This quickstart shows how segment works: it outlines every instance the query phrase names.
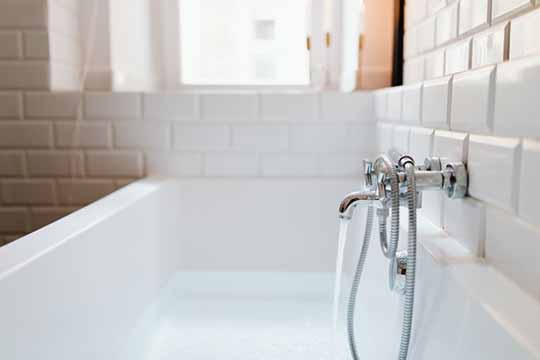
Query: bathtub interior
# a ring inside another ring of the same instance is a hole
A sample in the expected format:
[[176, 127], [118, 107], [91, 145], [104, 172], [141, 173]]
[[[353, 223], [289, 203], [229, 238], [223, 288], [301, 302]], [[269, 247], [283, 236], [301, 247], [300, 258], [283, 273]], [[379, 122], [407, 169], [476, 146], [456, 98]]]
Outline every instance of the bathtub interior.
[[[344, 193], [359, 186], [358, 179], [215, 179], [187, 179], [183, 180], [147, 179], [131, 185], [19, 241], [0, 249], [0, 359], [177, 359], [213, 359], [217, 357], [249, 359], [330, 359], [333, 347], [331, 324], [332, 275], [335, 260], [337, 230], [336, 205]], [[426, 221], [421, 219], [417, 290], [411, 359], [540, 359], [540, 305], [517, 287]], [[387, 289], [387, 263], [380, 253], [377, 237], [373, 236], [358, 301], [356, 332], [362, 357], [368, 359], [395, 359], [400, 334], [400, 298]], [[345, 268], [344, 302], [359, 248], [365, 214], [359, 210], [350, 229]], [[348, 359], [342, 316], [336, 337], [337, 359]]]

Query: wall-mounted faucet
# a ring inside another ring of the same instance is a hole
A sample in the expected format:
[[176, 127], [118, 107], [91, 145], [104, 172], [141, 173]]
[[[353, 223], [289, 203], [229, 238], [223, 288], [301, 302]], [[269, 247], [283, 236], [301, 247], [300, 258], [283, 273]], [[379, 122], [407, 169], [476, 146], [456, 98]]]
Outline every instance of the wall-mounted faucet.
[[418, 194], [418, 207], [421, 207], [421, 191], [443, 190], [449, 198], [454, 199], [462, 198], [466, 195], [468, 183], [468, 177], [465, 165], [461, 162], [449, 162], [438, 157], [427, 158], [421, 166], [416, 166], [413, 158], [407, 155], [402, 155], [394, 151], [389, 154], [393, 156], [381, 155], [374, 162], [364, 159], [364, 172], [365, 190], [353, 192], [346, 195], [339, 206], [339, 218], [351, 218], [356, 207], [365, 207], [370, 206], [380, 209], [389, 209], [391, 204], [391, 198], [393, 194], [392, 182], [397, 176], [400, 204], [404, 203], [407, 190], [407, 173], [405, 168], [408, 163], [415, 167], [414, 175]]
[[[378, 218], [380, 243], [383, 254], [390, 260], [389, 279], [390, 288], [404, 295], [402, 331], [399, 354], [399, 360], [407, 360], [412, 327], [416, 269], [417, 221], [416, 210], [421, 207], [421, 196], [423, 191], [444, 191], [450, 199], [458, 199], [466, 196], [468, 185], [468, 175], [466, 167], [462, 162], [451, 162], [441, 158], [427, 158], [422, 165], [418, 166], [412, 157], [391, 150], [388, 155], [381, 155], [373, 161], [364, 161], [365, 190], [348, 193], [339, 205], [339, 216], [342, 221], [348, 221], [353, 217], [355, 209], [368, 206], [364, 241], [353, 281], [347, 310], [349, 346], [353, 360], [358, 359], [354, 336], [354, 313], [359, 283], [367, 254], [375, 208]], [[406, 205], [408, 209], [408, 244], [407, 251], [397, 252], [400, 232], [400, 205]], [[387, 218], [391, 215], [391, 225], [390, 242], [387, 235]]]

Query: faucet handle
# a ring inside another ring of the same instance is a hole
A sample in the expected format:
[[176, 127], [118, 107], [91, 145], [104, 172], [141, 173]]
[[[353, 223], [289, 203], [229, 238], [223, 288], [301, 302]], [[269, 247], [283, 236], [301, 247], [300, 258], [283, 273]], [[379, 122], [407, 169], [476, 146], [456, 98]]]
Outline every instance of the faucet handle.
[[372, 176], [374, 171], [373, 170], [373, 162], [369, 160], [365, 159], [366, 160], [363, 160], [364, 171], [365, 179], [365, 183], [367, 187], [371, 187], [374, 185], [373, 182], [373, 178]]

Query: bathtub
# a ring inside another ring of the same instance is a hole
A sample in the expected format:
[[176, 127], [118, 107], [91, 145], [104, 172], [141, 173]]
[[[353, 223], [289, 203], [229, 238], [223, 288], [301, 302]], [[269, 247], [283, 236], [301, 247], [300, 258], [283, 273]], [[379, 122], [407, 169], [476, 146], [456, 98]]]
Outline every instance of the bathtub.
[[[193, 179], [178, 180], [154, 178], [139, 181], [63, 219], [0, 249], [0, 359], [19, 360], [118, 360], [217, 359], [348, 359], [341, 320], [337, 334], [332, 333], [332, 294], [338, 225], [336, 207], [343, 194], [358, 187], [359, 181], [354, 179]], [[540, 359], [540, 306], [536, 301], [428, 222], [421, 219], [417, 292], [410, 359]], [[400, 297], [387, 289], [387, 264], [381, 254], [374, 236], [358, 300], [357, 329], [359, 348], [363, 359], [395, 359], [400, 335]], [[358, 212], [350, 231], [345, 268], [344, 300], [359, 249], [364, 213]]]

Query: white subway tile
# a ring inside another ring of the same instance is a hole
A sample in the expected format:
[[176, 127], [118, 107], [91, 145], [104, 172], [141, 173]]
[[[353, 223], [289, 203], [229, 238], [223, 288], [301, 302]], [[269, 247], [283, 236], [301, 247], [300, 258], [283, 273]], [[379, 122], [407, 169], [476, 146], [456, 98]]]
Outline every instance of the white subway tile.
[[206, 121], [254, 121], [257, 117], [257, 110], [258, 106], [257, 95], [251, 94], [206, 94], [200, 96], [201, 108], [201, 120]]
[[492, 126], [492, 110], [493, 85], [495, 73], [495, 66], [488, 67], [455, 75], [453, 80], [452, 105], [450, 125], [452, 130], [466, 131], [480, 133], [490, 133]]
[[0, 13], [0, 27], [21, 28], [45, 28], [47, 25], [48, 12], [47, 11], [47, 0], [11, 0], [11, 1], [2, 1], [2, 10]]
[[428, 80], [444, 76], [445, 70], [445, 51], [444, 49], [438, 50], [425, 55], [425, 79]]
[[355, 125], [323, 125], [303, 126], [299, 125], [290, 127], [290, 144], [292, 152], [317, 153], [327, 153], [340, 152], [361, 151], [370, 150], [374, 144], [373, 134], [374, 130], [371, 126]]
[[0, 92], [0, 118], [16, 119], [20, 118], [22, 114], [21, 101], [20, 94], [15, 92]]
[[189, 122], [198, 120], [199, 96], [192, 94], [181, 94], [159, 93], [155, 93], [153, 94], [144, 94], [143, 99], [143, 106], [144, 118], [154, 120], [185, 121]]
[[8, 122], [0, 123], [0, 147], [23, 148], [48, 148], [52, 146], [53, 142], [53, 136], [51, 124], [46, 123], [24, 122], [16, 121], [18, 122]]
[[404, 65], [404, 84], [408, 85], [414, 83], [424, 80], [424, 62], [425, 58], [423, 56], [419, 56], [412, 59], [407, 60]]
[[41, 31], [25, 31], [23, 34], [24, 51], [24, 55], [25, 59], [41, 59], [45, 60], [50, 58], [51, 50], [50, 52], [49, 36], [49, 32], [43, 30]]
[[488, 208], [487, 213], [486, 258], [487, 262], [502, 272], [517, 283], [520, 287], [527, 291], [536, 298], [540, 298], [540, 287], [538, 280], [540, 277], [540, 266], [538, 266], [538, 255], [540, 252], [540, 233], [537, 228], [531, 226], [505, 212], [497, 210], [493, 208]]
[[321, 120], [327, 122], [372, 122], [373, 96], [371, 92], [363, 91], [357, 91], [351, 93], [329, 92], [324, 92], [320, 94]]
[[508, 40], [509, 34], [509, 22], [492, 28], [487, 31], [474, 36], [472, 50], [472, 68], [476, 68], [482, 66], [501, 63], [508, 59], [508, 48], [509, 44]]
[[143, 174], [143, 163], [142, 154], [138, 152], [116, 151], [117, 152], [97, 151], [92, 151], [87, 153], [86, 159], [87, 175], [94, 177], [141, 177]]
[[136, 93], [85, 93], [85, 115], [86, 119], [114, 120], [115, 119], [130, 119], [132, 120], [141, 118], [141, 96]]
[[427, 0], [427, 10], [429, 15], [435, 14], [437, 12], [447, 6], [447, 0]]
[[318, 120], [318, 96], [315, 94], [260, 94], [261, 114], [261, 119], [265, 121], [290, 122], [308, 122]]
[[472, 135], [469, 142], [469, 158], [468, 162], [469, 176], [469, 193], [474, 197], [511, 211], [515, 208], [515, 196], [514, 191], [516, 175], [519, 172], [517, 159], [519, 147], [519, 140], [510, 138], [501, 138]]
[[540, 137], [540, 121], [532, 121], [535, 119], [540, 119], [540, 108], [538, 105], [538, 85], [540, 82], [540, 57], [531, 57], [502, 64], [497, 67], [495, 98], [494, 121], [494, 128], [495, 134], [505, 136], [515, 136]]
[[411, 28], [409, 26], [404, 34], [404, 59], [408, 59], [413, 57], [420, 53], [419, 49], [418, 38], [418, 31], [417, 27]]
[[410, 128], [406, 126], [395, 126], [393, 132], [393, 139], [392, 141], [393, 149], [397, 150], [402, 153], [409, 153], [409, 140]]
[[407, 15], [409, 15], [411, 24], [417, 23], [422, 20], [427, 16], [427, 0], [409, 0], [407, 3]]
[[450, 75], [456, 73], [465, 71], [470, 68], [471, 56], [471, 39], [468, 39], [448, 47], [445, 54], [445, 74]]
[[25, 110], [24, 108], [26, 118], [49, 118], [53, 119], [62, 118], [68, 118], [73, 119], [77, 118], [81, 109], [81, 97], [79, 93], [71, 92], [31, 92], [25, 94], [24, 100]]
[[323, 176], [362, 176], [363, 172], [363, 163], [357, 154], [323, 154], [319, 157], [320, 175]]
[[483, 27], [487, 27], [489, 23], [489, 0], [461, 0], [459, 7], [459, 34], [462, 35], [476, 29]]
[[417, 26], [416, 31], [417, 41], [416, 39], [418, 50], [421, 52], [425, 52], [430, 50], [435, 47], [436, 20], [435, 16], [426, 20]]
[[157, 149], [167, 149], [171, 147], [171, 130], [169, 124], [129, 123], [129, 125], [119, 124], [114, 124], [114, 143], [117, 148], [134, 148]]
[[414, 24], [412, 20], [413, 20], [413, 9], [411, 5], [410, 4], [405, 4], [404, 9], [404, 24], [405, 30], [407, 30], [411, 28]]
[[202, 155], [197, 153], [148, 152], [146, 155], [146, 164], [148, 175], [171, 176], [175, 177], [190, 176], [202, 176]]
[[0, 63], [0, 89], [14, 89], [37, 90], [47, 90], [50, 84], [49, 65], [47, 62], [39, 61], [4, 61]]
[[452, 77], [445, 77], [439, 79], [427, 81], [425, 82], [423, 87], [422, 114], [422, 125], [429, 127], [447, 129], [449, 128], [449, 107], [451, 103], [451, 95]]
[[511, 23], [510, 44], [510, 59], [514, 59], [540, 53], [540, 8], [526, 15], [513, 19]]
[[402, 113], [401, 117], [403, 122], [410, 124], [420, 124], [421, 122], [422, 108], [421, 110], [422, 102], [422, 84], [417, 84], [415, 85], [410, 85], [402, 87]]
[[54, 180], [26, 180], [22, 179], [18, 180], [6, 180], [2, 182], [2, 195], [4, 204], [13, 205], [53, 205], [56, 199], [55, 194]]
[[83, 179], [79, 180], [67, 179], [65, 180], [59, 180], [57, 185], [59, 201], [61, 205], [87, 205], [115, 191], [116, 188], [114, 182], [110, 180], [91, 180]]
[[394, 87], [387, 90], [388, 94], [387, 111], [386, 117], [388, 121], [397, 122], [401, 122], [402, 108], [402, 87]]
[[213, 150], [217, 151], [230, 149], [231, 143], [231, 134], [230, 127], [225, 125], [175, 125], [174, 129], [174, 147], [179, 150], [196, 151], [206, 151]]
[[39, 207], [31, 209], [31, 216], [32, 232], [39, 229], [59, 220], [64, 217], [70, 214], [76, 210], [75, 208], [55, 207]]
[[537, 226], [540, 226], [540, 213], [539, 209], [540, 199], [540, 190], [539, 186], [540, 182], [540, 142], [531, 140], [524, 140], [522, 149], [521, 164], [518, 207], [519, 215], [528, 222]]
[[24, 159], [24, 151], [5, 151], [0, 151], [0, 176], [23, 176], [25, 172]]
[[84, 86], [85, 91], [112, 91], [113, 87], [113, 76], [112, 71], [108, 70], [97, 70], [91, 69], [86, 75]]
[[317, 176], [319, 173], [319, 162], [317, 156], [310, 154], [270, 154], [262, 156], [261, 161], [262, 172], [263, 176], [291, 176], [295, 177], [310, 176]]
[[387, 101], [388, 95], [386, 91], [380, 90], [375, 92], [374, 99], [375, 105], [374, 103], [375, 109], [375, 116], [377, 121], [385, 120], [386, 114], [387, 105]]
[[409, 153], [415, 160], [418, 164], [422, 164], [426, 158], [431, 156], [432, 152], [432, 146], [434, 133], [434, 129], [424, 128], [412, 128], [410, 132], [409, 145]]
[[257, 154], [253, 153], [218, 152], [220, 153], [208, 153], [205, 157], [205, 174], [208, 176], [258, 176], [258, 158]]
[[427, 191], [422, 193], [422, 206], [419, 213], [434, 225], [437, 227], [442, 228], [443, 226], [443, 198], [444, 194], [441, 192], [435, 192]]
[[478, 257], [484, 257], [485, 226], [485, 210], [484, 205], [480, 202], [471, 198], [459, 199], [449, 199], [444, 196], [444, 226], [447, 233], [453, 237], [473, 254]]
[[532, 0], [492, 0], [492, 19], [496, 20], [500, 18], [506, 17], [532, 6]]
[[22, 54], [21, 34], [17, 31], [0, 31], [0, 60], [11, 59], [17, 59], [21, 58]]
[[392, 148], [393, 142], [393, 133], [394, 127], [392, 124], [384, 123], [378, 123], [377, 126], [377, 137], [378, 151], [382, 153], [386, 153]]
[[458, 2], [455, 2], [437, 14], [436, 31], [436, 42], [437, 46], [442, 45], [452, 40], [457, 38], [458, 26]]
[[466, 161], [468, 156], [467, 152], [468, 146], [468, 135], [465, 133], [442, 131], [436, 131], [435, 134], [433, 146], [433, 156], [440, 157], [449, 161]]
[[0, 206], [0, 233], [23, 233], [28, 231], [29, 225], [29, 220], [27, 210], [26, 208], [9, 207], [1, 208]]
[[287, 126], [279, 125], [274, 126], [270, 125], [239, 125], [232, 127], [232, 142], [234, 150], [245, 151], [256, 151], [275, 152], [286, 151], [289, 146], [289, 135]]
[[81, 152], [65, 151], [27, 151], [27, 162], [28, 174], [33, 177], [40, 177], [47, 176], [51, 177], [60, 176], [68, 176], [79, 177], [84, 175], [84, 159]]
[[112, 146], [111, 126], [109, 124], [105, 124], [81, 122], [75, 123], [55, 123], [55, 130], [56, 146], [60, 148], [108, 148]]

